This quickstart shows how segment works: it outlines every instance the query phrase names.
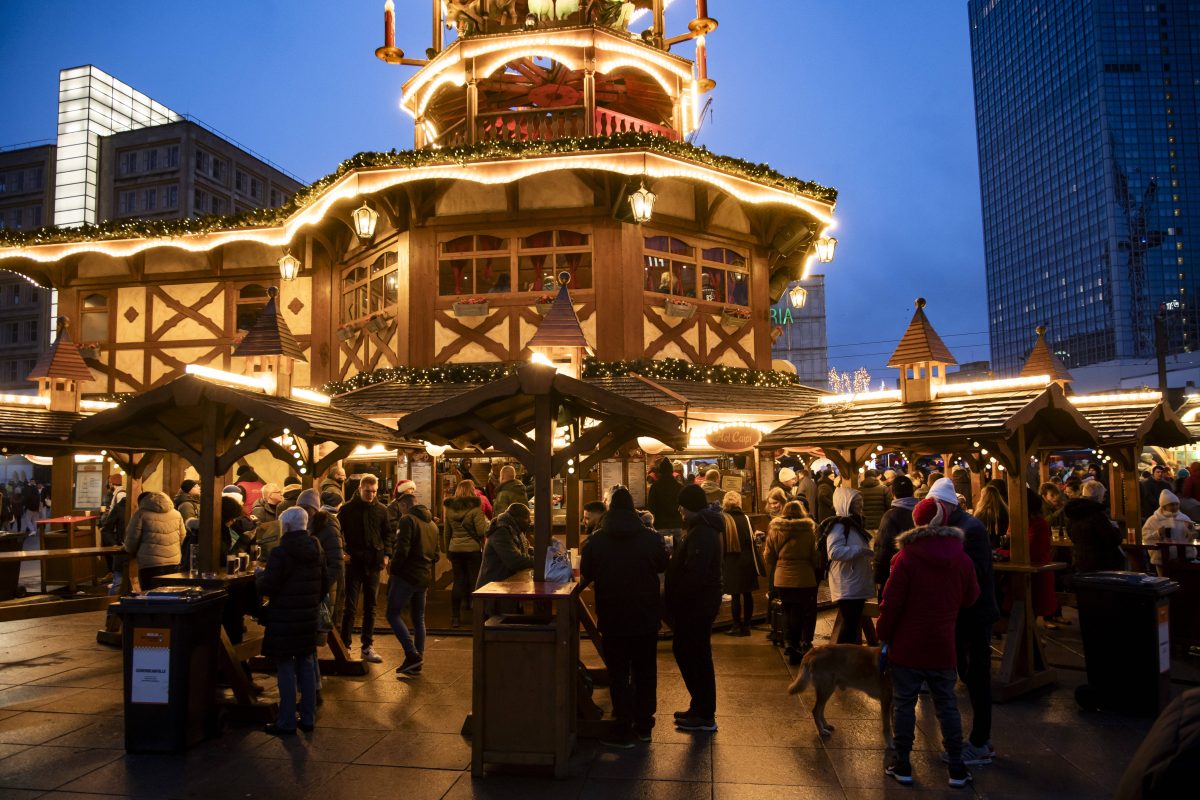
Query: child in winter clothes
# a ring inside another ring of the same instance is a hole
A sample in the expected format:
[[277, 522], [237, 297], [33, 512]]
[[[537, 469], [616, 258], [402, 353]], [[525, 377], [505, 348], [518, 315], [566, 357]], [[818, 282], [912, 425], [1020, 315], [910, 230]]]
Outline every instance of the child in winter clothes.
[[834, 515], [821, 523], [819, 535], [829, 564], [829, 586], [831, 599], [838, 604], [841, 627], [837, 643], [861, 644], [860, 625], [865, 602], [875, 596], [872, 565], [873, 552], [870, 537], [863, 522], [861, 493], [849, 487], [838, 487], [833, 494]]

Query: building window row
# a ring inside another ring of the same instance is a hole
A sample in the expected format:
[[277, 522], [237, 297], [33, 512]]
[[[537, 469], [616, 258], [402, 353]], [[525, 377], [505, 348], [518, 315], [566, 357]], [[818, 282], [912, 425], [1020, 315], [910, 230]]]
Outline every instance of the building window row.
[[726, 248], [702, 248], [673, 237], [663, 236], [649, 236], [644, 238], [643, 269], [643, 287], [644, 291], [733, 305], [748, 306], [750, 301], [747, 260], [744, 255]]
[[228, 176], [228, 162], [219, 157], [201, 149], [197, 149], [194, 163], [196, 172], [222, 184], [226, 183]]
[[180, 148], [178, 144], [122, 151], [118, 158], [120, 176], [129, 176], [166, 169], [174, 169], [179, 166], [180, 154]]
[[0, 324], [0, 346], [27, 345], [36, 343], [38, 338], [38, 319], [30, 319]]
[[36, 303], [38, 299], [38, 288], [22, 280], [8, 282], [7, 286], [0, 286], [0, 306], [19, 306]]
[[0, 173], [0, 194], [12, 194], [30, 191], [39, 191], [44, 188], [45, 170], [44, 166], [38, 165], [34, 167], [10, 169]]
[[355, 265], [344, 272], [342, 278], [342, 324], [364, 320], [375, 314], [392, 312], [398, 301], [398, 258], [395, 252], [389, 251], [379, 255], [372, 263]]
[[556, 275], [564, 270], [571, 275], [571, 290], [592, 289], [592, 259], [591, 240], [589, 234], [568, 230], [545, 230], [521, 237], [503, 238], [485, 234], [461, 236], [440, 243], [438, 271], [439, 296], [453, 296], [477, 293], [552, 292], [557, 289]]
[[19, 230], [40, 228], [44, 225], [42, 205], [37, 204], [29, 206], [4, 209], [0, 209], [0, 229], [6, 228]]
[[178, 195], [178, 185], [172, 185], [123, 190], [118, 193], [118, 213], [123, 216], [141, 213], [153, 213], [177, 209], [179, 204]]
[[27, 376], [31, 373], [36, 365], [36, 360], [30, 359], [6, 359], [0, 362], [0, 380], [7, 384], [16, 384], [24, 381]]
[[263, 183], [261, 179], [246, 172], [238, 168], [235, 172], [235, 190], [240, 193], [245, 194], [255, 200], [261, 200], [263, 193]]
[[227, 213], [229, 207], [226, 199], [209, 193], [201, 189], [195, 189], [193, 200], [193, 215], [200, 216], [207, 214], [219, 215]]

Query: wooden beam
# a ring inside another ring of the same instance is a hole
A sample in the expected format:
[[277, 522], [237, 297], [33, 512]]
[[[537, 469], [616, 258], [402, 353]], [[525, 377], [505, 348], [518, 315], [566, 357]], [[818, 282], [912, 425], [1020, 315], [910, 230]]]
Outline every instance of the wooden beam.
[[516, 435], [509, 435], [501, 431], [490, 423], [472, 414], [462, 420], [470, 427], [486, 438], [494, 447], [516, 458], [528, 470], [532, 471], [536, 458], [533, 452], [539, 445], [536, 439], [536, 433], [534, 442], [529, 443], [527, 437], [521, 436], [526, 442], [519, 441]]
[[[314, 479], [325, 474], [332, 465], [351, 454], [355, 446], [354, 443], [345, 442], [337, 444], [335, 448], [317, 461], [312, 463], [312, 470]], [[310, 446], [315, 453], [315, 446], [310, 442]]]
[[[154, 432], [194, 466], [199, 470], [199, 464], [203, 459], [203, 455], [186, 442], [159, 421], [153, 420], [150, 425]], [[212, 434], [215, 440], [216, 433], [215, 428]]]
[[593, 428], [589, 429], [565, 448], [554, 454], [552, 461], [552, 473], [556, 475], [561, 473], [569, 459], [574, 459], [582, 453], [591, 451], [607, 436], [623, 424], [614, 419], [608, 419]]
[[533, 575], [535, 582], [545, 581], [545, 560], [551, 536], [552, 515], [551, 504], [551, 458], [554, 422], [549, 392], [534, 397], [535, 410], [534, 447], [532, 457], [532, 472], [534, 476], [535, 539]]

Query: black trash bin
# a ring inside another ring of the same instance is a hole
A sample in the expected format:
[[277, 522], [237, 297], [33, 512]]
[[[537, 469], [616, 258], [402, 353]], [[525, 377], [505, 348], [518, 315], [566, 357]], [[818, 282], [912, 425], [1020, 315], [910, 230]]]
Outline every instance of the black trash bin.
[[1076, 688], [1076, 701], [1087, 710], [1103, 709], [1150, 718], [1156, 717], [1170, 700], [1169, 595], [1179, 589], [1177, 582], [1140, 573], [1114, 571], [1077, 574], [1071, 578], [1071, 587], [1076, 594], [1089, 683]]
[[146, 593], [122, 598], [117, 613], [122, 617], [124, 678], [125, 750], [138, 753], [182, 751], [215, 730], [217, 714], [214, 679], [218, 666], [219, 631], [227, 594], [223, 589], [206, 589], [188, 586], [164, 586]]

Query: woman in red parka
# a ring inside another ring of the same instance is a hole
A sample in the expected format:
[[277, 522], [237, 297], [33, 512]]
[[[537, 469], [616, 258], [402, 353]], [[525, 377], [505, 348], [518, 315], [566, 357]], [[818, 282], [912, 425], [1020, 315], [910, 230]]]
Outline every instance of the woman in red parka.
[[[1051, 527], [1044, 515], [1042, 498], [1034, 491], [1027, 488], [1029, 560], [1034, 565], [1052, 562], [1052, 534]], [[1058, 616], [1059, 610], [1053, 572], [1030, 575], [1034, 616], [1045, 619], [1047, 627], [1058, 627], [1050, 620]], [[1006, 591], [1003, 606], [1006, 613], [1011, 610], [1012, 600], [1011, 592]]]

